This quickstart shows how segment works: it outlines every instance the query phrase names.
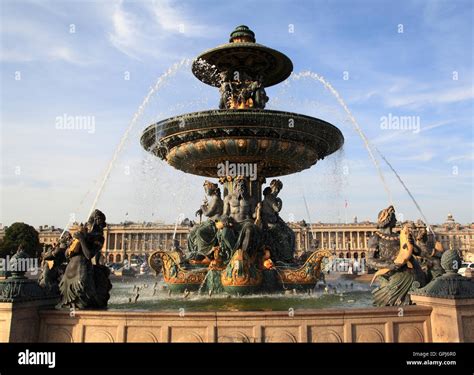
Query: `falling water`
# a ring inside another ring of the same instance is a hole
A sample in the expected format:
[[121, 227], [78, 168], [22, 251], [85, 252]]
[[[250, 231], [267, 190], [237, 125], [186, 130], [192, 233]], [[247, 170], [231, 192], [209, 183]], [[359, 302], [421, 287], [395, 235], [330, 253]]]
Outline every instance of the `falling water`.
[[[346, 104], [334, 87], [322, 77], [315, 73], [308, 71], [304, 71], [293, 75], [293, 79], [297, 79], [309, 77], [318, 81], [321, 83], [332, 93], [348, 115], [356, 130], [364, 142], [366, 148], [377, 170], [389, 197], [389, 200], [392, 204], [392, 197], [388, 185], [387, 185], [379, 164], [372, 151], [372, 149], [368, 140], [358, 123], [348, 108]], [[378, 149], [374, 147], [378, 154], [392, 171], [403, 187], [413, 202], [421, 216], [427, 225], [430, 231], [433, 231], [427, 219], [417, 201], [409, 190], [400, 176], [391, 164]]]
[[404, 182], [396, 171], [391, 164], [378, 149], [376, 146], [375, 149], [380, 156], [385, 162], [389, 167], [395, 175], [401, 184], [412, 200], [419, 212], [421, 216], [431, 232], [434, 234], [434, 233], [429, 223], [421, 209], [421, 208], [407, 187]]
[[[189, 66], [193, 60], [185, 58], [174, 64], [163, 74], [157, 79], [156, 83], [152, 86], [142, 102], [133, 116], [129, 124], [121, 138], [119, 143], [116, 148], [108, 165], [103, 176], [95, 197], [90, 209], [88, 217], [91, 215], [97, 204], [97, 203], [101, 196], [105, 186], [109, 178], [117, 159], [121, 153], [130, 133], [144, 112], [151, 99], [167, 80], [170, 77], [174, 75], [184, 66]], [[71, 223], [71, 219], [70, 218], [60, 237], [61, 238]]]
[[292, 78], [296, 80], [309, 77], [321, 83], [332, 93], [339, 103], [343, 108], [349, 117], [355, 129], [363, 141], [366, 149], [370, 157], [374, 164], [388, 196], [389, 202], [392, 203], [392, 197], [391, 192], [388, 185], [385, 180], [384, 176], [378, 161], [375, 157], [372, 151], [369, 141], [359, 125], [357, 121], [352, 114], [344, 101], [339, 94], [330, 83], [325, 80], [324, 77], [320, 76], [316, 73], [309, 71], [305, 71], [292, 75]]
[[148, 93], [134, 115], [122, 137], [109, 163], [90, 210], [90, 215], [94, 210], [99, 199], [100, 198], [106, 183], [109, 178], [110, 174], [117, 159], [121, 152], [130, 132], [134, 127], [138, 120], [142, 115], [150, 100], [153, 96], [170, 76], [174, 75], [181, 67], [189, 65], [192, 61], [189, 59], [184, 59], [179, 62], [172, 65], [163, 75], [159, 77], [154, 86], [150, 88]]

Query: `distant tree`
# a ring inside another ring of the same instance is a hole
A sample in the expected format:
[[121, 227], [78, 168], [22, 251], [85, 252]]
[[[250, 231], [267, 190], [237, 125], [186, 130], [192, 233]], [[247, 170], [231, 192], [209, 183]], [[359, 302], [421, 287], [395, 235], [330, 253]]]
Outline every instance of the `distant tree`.
[[32, 257], [37, 257], [41, 251], [41, 245], [39, 241], [38, 233], [33, 226], [31, 226], [25, 223], [18, 222], [11, 225], [6, 229], [3, 241], [0, 245], [0, 257], [5, 257], [8, 255], [13, 255], [17, 250], [20, 244], [22, 245], [24, 250]]

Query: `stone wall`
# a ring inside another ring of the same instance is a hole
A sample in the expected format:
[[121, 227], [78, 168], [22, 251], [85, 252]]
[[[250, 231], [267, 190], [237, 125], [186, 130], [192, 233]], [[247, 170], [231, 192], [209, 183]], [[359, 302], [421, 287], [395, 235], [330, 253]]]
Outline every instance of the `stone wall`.
[[433, 342], [474, 342], [474, 299], [435, 298], [427, 296], [413, 295], [410, 297], [418, 305], [422, 305], [432, 308], [431, 318], [432, 334]]
[[77, 311], [72, 314], [66, 311], [40, 310], [40, 321], [39, 342], [432, 342], [432, 332], [430, 316], [432, 308], [422, 306], [407, 306], [402, 309], [394, 307], [342, 310], [333, 310], [329, 309], [306, 311], [296, 311], [292, 317], [290, 312], [202, 312], [185, 313], [182, 317], [178, 313], [166, 312], [138, 312], [113, 310], [103, 311]]
[[0, 342], [38, 342], [40, 326], [40, 317], [39, 312], [41, 308], [52, 308], [57, 301], [55, 300], [35, 300], [37, 301], [32, 301], [17, 303], [0, 302]]

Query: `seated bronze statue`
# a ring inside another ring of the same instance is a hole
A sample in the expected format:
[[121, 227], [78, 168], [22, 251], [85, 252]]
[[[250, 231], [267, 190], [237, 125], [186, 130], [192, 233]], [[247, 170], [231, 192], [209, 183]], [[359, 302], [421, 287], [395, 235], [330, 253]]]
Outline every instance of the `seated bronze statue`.
[[278, 196], [283, 186], [281, 181], [275, 179], [271, 181], [270, 186], [265, 188], [263, 192], [264, 198], [261, 204], [262, 210], [262, 219], [265, 245], [270, 249], [273, 261], [278, 262], [290, 263], [294, 261], [295, 241], [295, 235], [293, 231], [283, 220], [279, 214], [282, 207], [282, 201]]
[[394, 206], [391, 206], [381, 211], [378, 216], [378, 230], [375, 234], [369, 241], [369, 251], [367, 261], [369, 267], [377, 270], [373, 280], [377, 279], [381, 284], [372, 292], [375, 306], [391, 306], [406, 305], [411, 303], [410, 299], [409, 292], [425, 285], [426, 281], [425, 275], [415, 257], [418, 253], [418, 249], [414, 246], [414, 241], [408, 227], [404, 227], [399, 235], [392, 231], [396, 224], [396, 218]]
[[202, 215], [208, 216], [208, 220], [195, 226], [190, 232], [188, 236], [188, 250], [190, 254], [189, 259], [191, 263], [209, 263], [210, 261], [209, 257], [213, 251], [213, 248], [218, 245], [217, 235], [216, 220], [219, 219], [223, 211], [223, 203], [218, 185], [209, 181], [205, 181], [203, 186], [206, 194], [209, 200], [207, 198], [196, 213], [201, 219]]
[[38, 281], [39, 285], [53, 294], [59, 294], [59, 284], [63, 276], [65, 270], [66, 254], [65, 256], [66, 251], [71, 244], [73, 239], [70, 233], [66, 231], [60, 238], [58, 244], [44, 253], [42, 257], [42, 271]]
[[260, 228], [255, 224], [257, 203], [256, 199], [249, 195], [248, 182], [244, 177], [237, 177], [234, 183], [234, 187], [233, 191], [228, 193], [224, 200], [223, 214], [220, 220], [220, 229], [218, 233], [219, 244], [222, 252], [222, 258], [226, 261], [230, 259], [236, 250], [240, 249], [252, 257], [259, 251], [261, 244], [262, 236]]
[[436, 278], [442, 275], [444, 271], [441, 266], [441, 257], [444, 250], [440, 242], [429, 239], [428, 232], [426, 226], [423, 222], [423, 227], [417, 229], [413, 226], [413, 231], [415, 235], [415, 246], [419, 249], [417, 259], [421, 267], [427, 278], [427, 283]]
[[61, 296], [61, 300], [58, 307], [65, 307], [82, 309], [87, 308], [105, 308], [110, 297], [109, 292], [112, 287], [109, 278], [110, 271], [107, 267], [99, 264], [100, 251], [101, 251], [104, 241], [103, 231], [106, 225], [106, 217], [102, 212], [96, 209], [91, 215], [86, 225], [79, 231], [74, 234], [74, 239], [66, 252], [68, 263], [66, 269], [59, 286]]

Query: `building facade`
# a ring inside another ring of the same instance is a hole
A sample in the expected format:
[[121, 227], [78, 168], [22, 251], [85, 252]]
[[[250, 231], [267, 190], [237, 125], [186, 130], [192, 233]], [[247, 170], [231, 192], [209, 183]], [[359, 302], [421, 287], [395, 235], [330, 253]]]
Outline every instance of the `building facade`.
[[45, 225], [41, 226], [37, 229], [38, 233], [39, 241], [42, 244], [43, 248], [48, 247], [52, 247], [56, 245], [59, 241], [59, 239], [63, 231], [63, 230], [54, 226]]
[[460, 251], [464, 260], [470, 262], [474, 262], [474, 223], [467, 225], [463, 225], [455, 221], [452, 214], [448, 214], [446, 221], [440, 225], [433, 226], [433, 229], [436, 234], [437, 240], [441, 242], [444, 249], [455, 249]]
[[[160, 223], [122, 223], [120, 224], [109, 224], [105, 230], [105, 241], [102, 251], [103, 255], [107, 262], [122, 263], [125, 259], [130, 260], [136, 257], [147, 258], [150, 253], [158, 249], [171, 249], [175, 239], [181, 248], [186, 249], [187, 245], [187, 236], [191, 228], [189, 225], [171, 225]], [[368, 241], [377, 229], [375, 223], [371, 222], [350, 223], [346, 224], [338, 223], [317, 223], [309, 224], [301, 222], [289, 224], [296, 234], [296, 254], [300, 255], [306, 251], [312, 251], [318, 249], [330, 250], [337, 258], [350, 259], [366, 259], [368, 248]], [[442, 243], [445, 249], [459, 249], [466, 261], [474, 261], [474, 225], [462, 225], [455, 222], [451, 214], [444, 224], [432, 226], [436, 239]], [[69, 229], [72, 234], [80, 227], [76, 224]]]

